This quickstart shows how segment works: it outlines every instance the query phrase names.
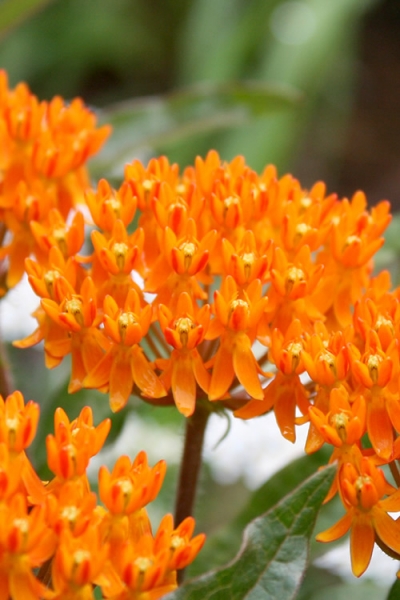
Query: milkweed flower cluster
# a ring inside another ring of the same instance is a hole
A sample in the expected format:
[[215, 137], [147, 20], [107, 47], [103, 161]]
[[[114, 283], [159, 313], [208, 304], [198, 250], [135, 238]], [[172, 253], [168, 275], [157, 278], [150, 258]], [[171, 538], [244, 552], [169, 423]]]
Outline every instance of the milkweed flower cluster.
[[[61, 408], [57, 409], [54, 419], [55, 432], [46, 439], [47, 461], [54, 478], [44, 484], [38, 477], [25, 451], [34, 439], [39, 418], [39, 406], [31, 401], [25, 404], [21, 393], [17, 391], [4, 400], [0, 395], [0, 598], [16, 600], [89, 600], [94, 598], [93, 586], [100, 586], [104, 598], [112, 600], [157, 599], [176, 588], [176, 570], [186, 567], [194, 558], [204, 543], [204, 534], [193, 537], [194, 521], [190, 516], [175, 529], [171, 515], [166, 515], [153, 536], [145, 506], [157, 497], [167, 468], [163, 460], [152, 467], [148, 465], [146, 454], [142, 452], [132, 461], [126, 456], [119, 457], [111, 473], [104, 465], [99, 472], [99, 494], [102, 505], [98, 505], [96, 494], [91, 491], [86, 472], [90, 458], [101, 450], [110, 429], [109, 418], [94, 427], [92, 410], [86, 406], [72, 423]], [[51, 581], [51, 587], [44, 586], [44, 581]]]
[[[84, 219], [74, 198], [69, 197], [60, 212], [47, 211], [47, 194], [37, 190], [37, 215], [49, 214], [43, 225], [38, 218], [33, 224], [26, 208], [30, 230], [40, 250], [24, 262], [29, 281], [41, 301], [35, 315], [39, 326], [29, 337], [14, 344], [22, 348], [43, 341], [46, 365], [53, 369], [69, 354], [73, 357], [69, 392], [86, 387], [108, 393], [112, 411], [122, 410], [133, 392], [154, 405], [175, 404], [180, 413], [190, 418], [200, 398], [212, 407], [232, 409], [237, 418], [249, 419], [273, 410], [282, 435], [294, 443], [296, 426], [309, 426], [305, 451], [312, 454], [325, 444], [333, 446], [332, 460], [338, 463], [338, 474], [327, 498], [339, 492], [346, 514], [340, 522], [317, 537], [321, 541], [331, 541], [351, 530], [352, 569], [358, 577], [367, 569], [375, 540], [391, 553], [400, 554], [400, 524], [387, 513], [400, 510], [399, 493], [385, 478], [383, 467], [389, 463], [398, 480], [395, 461], [400, 457], [399, 334], [400, 330], [399, 289], [392, 291], [388, 272], [372, 277], [372, 258], [384, 242], [382, 235], [392, 218], [387, 200], [368, 210], [365, 194], [357, 192], [349, 199], [327, 193], [322, 181], [305, 190], [291, 174], [279, 178], [275, 168], [268, 165], [260, 175], [247, 166], [242, 156], [225, 163], [214, 150], [182, 171], [165, 157], [151, 160], [147, 166], [136, 160], [126, 166], [122, 183], [116, 190], [104, 179], [84, 196], [90, 219], [92, 251], [84, 249]], [[18, 221], [19, 202], [4, 206], [4, 220]], [[13, 254], [26, 257], [27, 249], [14, 233]], [[54, 189], [65, 174], [61, 167], [51, 180]], [[9, 188], [27, 185], [10, 176]], [[39, 135], [37, 128], [25, 128], [33, 140]], [[7, 111], [3, 111], [3, 131], [8, 131]], [[73, 151], [65, 153], [74, 168]], [[13, 271], [13, 259], [9, 249], [9, 270]], [[18, 143], [8, 153], [21, 152]], [[42, 146], [38, 156], [48, 156]], [[37, 148], [34, 140], [27, 147]]]

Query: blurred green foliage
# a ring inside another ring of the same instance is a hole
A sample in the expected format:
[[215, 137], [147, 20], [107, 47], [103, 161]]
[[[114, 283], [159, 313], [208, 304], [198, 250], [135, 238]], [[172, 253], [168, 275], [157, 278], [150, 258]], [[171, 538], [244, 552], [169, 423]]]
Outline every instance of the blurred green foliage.
[[335, 149], [342, 143], [356, 75], [357, 37], [362, 17], [378, 0], [228, 0], [54, 0], [40, 12], [6, 37], [0, 45], [0, 65], [9, 72], [12, 85], [24, 79], [40, 97], [48, 98], [56, 94], [69, 98], [79, 94], [95, 106], [103, 106], [117, 101], [166, 92], [202, 82], [218, 84], [236, 81], [253, 81], [271, 84], [285, 84], [298, 89], [304, 96], [303, 102], [279, 114], [257, 116], [252, 123], [237, 124], [233, 132], [222, 131], [217, 122], [214, 133], [207, 128], [205, 132], [194, 131], [190, 139], [166, 140], [162, 147], [147, 147], [147, 153], [167, 152], [171, 158], [185, 165], [193, 161], [194, 156], [214, 146], [227, 160], [240, 153], [245, 155], [250, 166], [260, 169], [268, 162], [275, 162], [281, 170], [290, 169], [296, 156], [301, 159], [307, 150], [304, 146], [304, 133], [311, 126], [322, 155], [334, 170]]

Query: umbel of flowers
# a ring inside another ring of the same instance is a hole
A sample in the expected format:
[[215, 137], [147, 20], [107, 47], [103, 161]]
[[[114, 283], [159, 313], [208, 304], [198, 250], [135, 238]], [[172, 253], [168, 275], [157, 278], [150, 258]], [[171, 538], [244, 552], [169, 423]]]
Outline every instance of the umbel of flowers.
[[[69, 392], [85, 387], [108, 393], [112, 411], [122, 410], [133, 392], [154, 405], [174, 404], [183, 415], [190, 417], [199, 405], [233, 410], [236, 417], [249, 419], [273, 410], [282, 435], [293, 443], [296, 426], [308, 426], [306, 453], [316, 452], [324, 443], [332, 446], [332, 461], [338, 461], [337, 476], [327, 499], [339, 492], [345, 513], [340, 521], [317, 538], [324, 542], [335, 540], [350, 530], [352, 567], [357, 577], [367, 569], [375, 541], [392, 554], [400, 554], [400, 524], [387, 513], [400, 510], [399, 475], [395, 461], [400, 457], [399, 325], [399, 290], [392, 291], [388, 272], [372, 277], [372, 257], [383, 244], [382, 234], [391, 220], [389, 202], [383, 201], [368, 211], [365, 195], [359, 191], [350, 199], [328, 194], [322, 181], [305, 190], [291, 174], [279, 178], [273, 165], [257, 175], [240, 156], [226, 164], [214, 150], [182, 171], [164, 157], [151, 160], [147, 166], [136, 160], [126, 166], [122, 183], [116, 190], [104, 179], [90, 191], [83, 163], [101, 144], [109, 130], [95, 128], [94, 118], [78, 100], [66, 107], [60, 99], [40, 104], [23, 85], [9, 92], [3, 76], [0, 113], [1, 134], [4, 138], [2, 213], [3, 224], [4, 292], [20, 278], [24, 264], [31, 286], [41, 300], [35, 315], [39, 327], [27, 338], [14, 343], [21, 349], [43, 341], [46, 365], [53, 369], [69, 354], [73, 357]], [[382, 466], [389, 463], [396, 485], [387, 482]], [[85, 226], [90, 229], [91, 249], [84, 247]]]
[[[85, 407], [72, 423], [61, 408], [57, 409], [54, 418], [55, 433], [46, 438], [47, 461], [54, 478], [44, 485], [36, 474], [25, 452], [35, 437], [39, 416], [39, 406], [31, 401], [26, 404], [18, 390], [4, 400], [0, 395], [0, 599], [5, 600], [38, 600], [43, 598], [57, 600], [89, 600], [94, 598], [93, 586], [100, 586], [104, 598], [114, 600], [157, 599], [176, 588], [176, 570], [184, 568], [192, 561], [204, 543], [203, 533], [193, 538], [194, 520], [189, 517], [175, 529], [171, 515], [166, 515], [153, 536], [145, 506], [156, 498], [162, 484], [166, 468], [164, 460], [150, 467], [143, 451], [132, 462], [128, 456], [119, 457], [111, 473], [105, 466], [100, 468], [98, 482], [101, 507], [90, 487], [86, 472], [90, 458], [101, 450], [110, 429], [110, 420], [106, 419], [96, 427], [90, 407]], [[43, 584], [52, 581], [51, 589]]]

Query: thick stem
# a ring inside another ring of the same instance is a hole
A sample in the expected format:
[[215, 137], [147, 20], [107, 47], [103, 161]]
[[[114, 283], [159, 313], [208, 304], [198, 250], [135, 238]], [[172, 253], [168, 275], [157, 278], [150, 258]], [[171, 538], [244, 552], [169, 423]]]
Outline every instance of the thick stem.
[[4, 399], [14, 391], [14, 387], [12, 374], [7, 353], [6, 348], [2, 339], [0, 339], [0, 394]]
[[194, 414], [186, 422], [185, 440], [182, 459], [176, 499], [175, 524], [178, 525], [187, 517], [192, 515], [195, 499], [198, 480], [201, 464], [203, 444], [206, 427], [210, 412], [203, 403], [198, 402]]

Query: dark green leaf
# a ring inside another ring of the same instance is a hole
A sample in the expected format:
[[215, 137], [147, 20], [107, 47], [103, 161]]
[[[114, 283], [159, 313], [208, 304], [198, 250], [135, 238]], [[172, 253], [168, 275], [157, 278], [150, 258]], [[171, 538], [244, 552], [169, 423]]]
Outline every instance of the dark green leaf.
[[236, 558], [226, 567], [213, 571], [182, 585], [178, 590], [166, 596], [168, 600], [244, 600], [288, 600], [295, 597], [307, 565], [309, 539], [312, 533], [317, 514], [334, 477], [335, 467], [331, 466], [317, 473], [307, 480], [297, 489], [264, 515], [256, 519], [245, 529], [243, 546]]
[[211, 537], [205, 547], [189, 570], [192, 577], [205, 572], [209, 569], [209, 565], [220, 566], [233, 558], [237, 547], [239, 546], [243, 531], [250, 521], [264, 513], [277, 503], [295, 487], [299, 485], [308, 477], [317, 471], [320, 466], [327, 464], [329, 457], [329, 452], [326, 448], [309, 456], [304, 456], [294, 461], [279, 471], [253, 493], [245, 507], [231, 523]]
[[165, 145], [181, 141], [198, 134], [203, 134], [244, 124], [254, 117], [267, 114], [292, 105], [300, 100], [300, 94], [288, 86], [277, 86], [256, 82], [214, 85], [199, 85], [169, 95], [129, 101], [110, 108], [103, 115], [103, 121], [110, 123], [113, 127], [113, 134], [101, 154], [91, 162], [95, 173], [103, 176], [112, 169], [122, 169], [124, 161], [133, 159], [138, 151], [159, 152]]
[[398, 600], [400, 597], [400, 580], [398, 579], [397, 579], [391, 588], [387, 597], [387, 600]]
[[10, 30], [20, 24], [24, 20], [50, 2], [50, 0], [3, 0], [0, 4], [0, 38], [7, 34]]

